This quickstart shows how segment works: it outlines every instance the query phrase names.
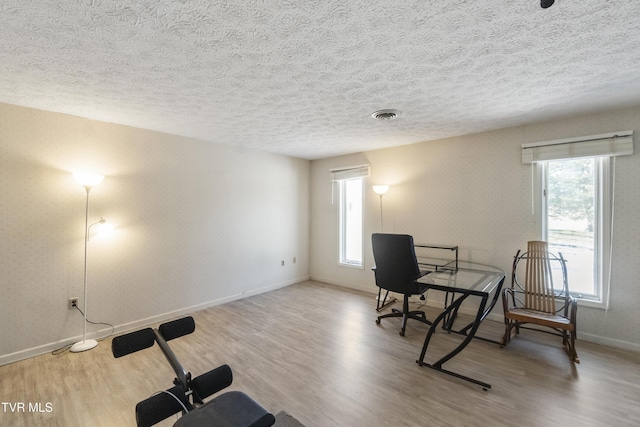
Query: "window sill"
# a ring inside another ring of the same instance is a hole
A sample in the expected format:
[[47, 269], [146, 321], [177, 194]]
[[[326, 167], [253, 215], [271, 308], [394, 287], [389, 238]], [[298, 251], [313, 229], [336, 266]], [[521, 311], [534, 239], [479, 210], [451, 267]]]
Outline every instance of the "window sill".
[[578, 306], [581, 306], [606, 310], [608, 309], [608, 305], [605, 301], [580, 298], [576, 298], [578, 303]]
[[354, 264], [338, 262], [338, 266], [343, 267], [362, 270], [364, 269], [364, 266], [359, 264]]

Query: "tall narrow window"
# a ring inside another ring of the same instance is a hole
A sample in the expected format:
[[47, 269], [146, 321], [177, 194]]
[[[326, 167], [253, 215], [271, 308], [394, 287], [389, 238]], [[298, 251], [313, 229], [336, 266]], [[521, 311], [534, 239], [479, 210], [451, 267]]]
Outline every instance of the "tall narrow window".
[[570, 289], [573, 295], [584, 300], [599, 302], [605, 302], [608, 259], [608, 250], [610, 239], [609, 215], [611, 208], [608, 176], [610, 157], [599, 157], [548, 161], [539, 163], [542, 188], [541, 231], [542, 239], [548, 241], [551, 252], [561, 252], [567, 263]]
[[339, 238], [340, 242], [339, 253], [339, 260], [340, 264], [359, 267], [363, 265], [363, 178], [353, 178], [339, 181]]
[[370, 175], [370, 164], [330, 170], [332, 185], [332, 201], [335, 189], [338, 189], [338, 228], [339, 254], [338, 261], [340, 265], [362, 268], [364, 264], [363, 253], [363, 191], [364, 179]]

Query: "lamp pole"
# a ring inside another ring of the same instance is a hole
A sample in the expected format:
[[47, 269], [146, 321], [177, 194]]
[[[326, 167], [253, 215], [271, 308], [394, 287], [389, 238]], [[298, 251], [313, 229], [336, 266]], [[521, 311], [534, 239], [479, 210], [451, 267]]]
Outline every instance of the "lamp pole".
[[381, 231], [384, 232], [383, 223], [383, 206], [382, 204], [383, 194], [379, 194], [380, 200], [380, 213], [381, 227]]
[[374, 191], [375, 192], [379, 195], [380, 199], [380, 214], [381, 228], [381, 232], [383, 232], [383, 212], [382, 199], [384, 194], [388, 191], [389, 187], [388, 185], [376, 185], [372, 187]]
[[[383, 195], [389, 190], [389, 185], [374, 185], [373, 188], [374, 192], [378, 194], [380, 198], [380, 214], [381, 228], [381, 232], [384, 232], [383, 225], [383, 210], [382, 201]], [[396, 302], [396, 298], [392, 296], [387, 302], [387, 298], [390, 293], [387, 289], [386, 293], [381, 301], [381, 289], [380, 287], [377, 299], [377, 307], [376, 309], [378, 312], [386, 308], [392, 304]]]
[[71, 352], [80, 352], [92, 349], [98, 345], [97, 341], [92, 339], [88, 340], [86, 339], [87, 327], [87, 266], [89, 230], [88, 218], [89, 216], [89, 194], [92, 187], [102, 182], [104, 177], [100, 175], [90, 174], [74, 174], [74, 178], [85, 188], [86, 192], [85, 217], [84, 259], [83, 286], [83, 297], [84, 301], [83, 304], [84, 308], [83, 313], [83, 339], [73, 345], [70, 349]]

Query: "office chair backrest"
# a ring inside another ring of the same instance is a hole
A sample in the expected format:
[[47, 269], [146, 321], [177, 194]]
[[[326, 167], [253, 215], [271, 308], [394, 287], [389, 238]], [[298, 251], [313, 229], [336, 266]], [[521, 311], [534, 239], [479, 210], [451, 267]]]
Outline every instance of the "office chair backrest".
[[421, 276], [415, 252], [413, 237], [409, 235], [376, 233], [372, 235], [372, 247], [376, 266], [375, 271], [376, 284], [380, 287], [394, 292], [403, 293], [411, 293], [411, 284]]

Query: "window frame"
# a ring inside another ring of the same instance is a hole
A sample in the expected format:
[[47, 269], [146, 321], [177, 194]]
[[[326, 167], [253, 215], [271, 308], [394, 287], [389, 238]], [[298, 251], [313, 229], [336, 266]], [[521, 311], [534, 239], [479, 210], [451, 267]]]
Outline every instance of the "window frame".
[[[594, 255], [594, 295], [588, 295], [577, 292], [571, 292], [572, 296], [576, 297], [581, 305], [604, 309], [608, 309], [609, 305], [611, 241], [611, 226], [613, 202], [612, 173], [615, 157], [607, 156], [591, 156], [596, 162], [594, 169], [594, 189], [595, 195], [594, 218], [595, 222], [594, 237], [595, 242]], [[535, 186], [534, 197], [538, 202], [534, 213], [538, 221], [537, 234], [540, 240], [548, 241], [548, 213], [547, 208], [548, 166], [549, 162], [578, 160], [574, 159], [555, 159], [535, 162]], [[569, 277], [569, 287], [571, 290], [571, 277]]]
[[[338, 265], [341, 266], [359, 269], [364, 269], [364, 181], [364, 177], [355, 177], [357, 178], [342, 179], [337, 181], [338, 187]], [[346, 185], [348, 181], [359, 181], [361, 189], [360, 202], [360, 232], [361, 236], [360, 241], [360, 248], [361, 260], [351, 260], [346, 257], [347, 247], [346, 249], [347, 239], [346, 218], [347, 214], [346, 197]]]

